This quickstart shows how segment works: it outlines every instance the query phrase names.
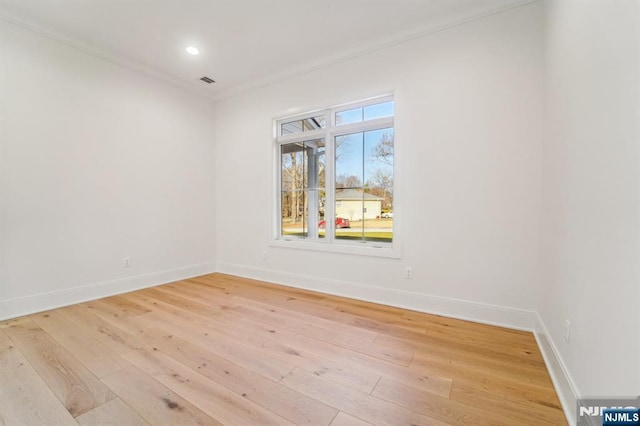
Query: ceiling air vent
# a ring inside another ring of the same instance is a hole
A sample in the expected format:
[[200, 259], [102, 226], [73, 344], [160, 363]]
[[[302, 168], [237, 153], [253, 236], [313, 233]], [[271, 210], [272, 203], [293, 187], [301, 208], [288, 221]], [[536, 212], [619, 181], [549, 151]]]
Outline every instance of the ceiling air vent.
[[204, 83], [210, 84], [215, 82], [214, 80], [206, 76], [203, 76], [205, 77], [200, 78], [200, 80], [206, 82]]

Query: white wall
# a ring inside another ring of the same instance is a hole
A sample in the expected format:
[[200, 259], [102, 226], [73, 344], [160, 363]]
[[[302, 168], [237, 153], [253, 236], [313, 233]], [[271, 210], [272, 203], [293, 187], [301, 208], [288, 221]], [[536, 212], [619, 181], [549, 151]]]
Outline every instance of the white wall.
[[[214, 269], [215, 245], [214, 143], [211, 104], [187, 93], [0, 20], [0, 319], [54, 306], [210, 271]], [[131, 256], [131, 268], [122, 268], [123, 256]]]
[[[538, 271], [541, 111], [542, 5], [533, 4], [504, 13], [488, 17], [320, 69], [216, 104], [218, 268], [222, 271], [431, 311], [530, 328], [528, 310], [534, 308]], [[271, 247], [273, 204], [273, 161], [272, 120], [280, 116], [354, 100], [393, 90], [396, 97], [396, 179], [401, 181], [402, 208], [394, 217], [402, 222], [402, 258], [398, 260]], [[414, 279], [404, 279], [404, 266], [413, 266]]]
[[[543, 228], [541, 294], [538, 311], [576, 392], [584, 396], [630, 396], [640, 394], [640, 272], [640, 39], [640, 3], [632, 0], [584, 0], [546, 1], [545, 7], [546, 69], [546, 133], [543, 146]], [[564, 323], [567, 318], [571, 324], [570, 344], [564, 341]]]

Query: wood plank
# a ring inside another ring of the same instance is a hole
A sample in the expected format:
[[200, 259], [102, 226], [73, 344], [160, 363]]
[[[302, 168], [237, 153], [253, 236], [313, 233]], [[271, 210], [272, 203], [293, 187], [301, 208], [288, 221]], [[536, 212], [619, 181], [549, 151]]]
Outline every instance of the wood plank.
[[239, 395], [199, 373], [165, 355], [158, 350], [139, 350], [127, 354], [126, 358], [131, 362], [168, 388], [175, 392], [223, 424], [289, 425], [295, 425], [282, 417], [250, 401], [243, 395]]
[[139, 305], [133, 301], [128, 297], [129, 293], [125, 293], [125, 294], [113, 296], [102, 299], [98, 302], [106, 304], [111, 305], [119, 311], [120, 311], [122, 316], [135, 316], [144, 314], [150, 312], [150, 309], [143, 306]]
[[71, 415], [75, 417], [116, 397], [100, 381], [63, 347], [32, 321], [12, 325], [4, 330], [29, 362], [65, 406]]
[[349, 326], [338, 322], [311, 315], [303, 311], [278, 307], [245, 297], [233, 295], [221, 295], [217, 292], [207, 292], [208, 288], [201, 285], [193, 285], [193, 280], [189, 280], [184, 283], [177, 283], [160, 287], [158, 288], [163, 291], [168, 290], [176, 291], [193, 298], [198, 298], [218, 307], [223, 310], [227, 310], [236, 308], [240, 306], [246, 306], [258, 311], [265, 313], [279, 313], [283, 316], [298, 323], [305, 324], [312, 324], [320, 328], [327, 330], [332, 330], [342, 335], [373, 342], [378, 335], [378, 332], [372, 332], [356, 327]]
[[65, 407], [24, 357], [14, 344], [4, 332], [0, 329], [0, 423], [7, 426], [32, 425], [74, 425], [75, 421]]
[[130, 407], [148, 422], [154, 425], [223, 425], [203, 412], [188, 401], [158, 382], [136, 367], [133, 366], [105, 377], [101, 380]]
[[77, 305], [84, 309], [85, 309], [94, 315], [130, 334], [134, 336], [139, 333], [136, 323], [132, 320], [143, 315], [144, 314], [136, 315], [127, 314], [127, 312], [120, 309], [117, 304], [107, 303], [102, 300], [94, 300], [94, 301], [82, 303]]
[[351, 364], [342, 362], [338, 360], [327, 359], [311, 351], [308, 351], [294, 345], [285, 344], [277, 341], [267, 341], [259, 348], [268, 354], [300, 369], [302, 369], [319, 377], [321, 376], [328, 380], [368, 393], [371, 392], [381, 377], [374, 370], [367, 371]]
[[[180, 305], [186, 311], [181, 314], [187, 315], [190, 320], [199, 321], [193, 316], [203, 316], [202, 320], [219, 324], [222, 330], [230, 330], [234, 333], [233, 328], [245, 326], [246, 332], [242, 333], [249, 344], [258, 345], [267, 338], [272, 336], [268, 333], [273, 333], [283, 328], [287, 331], [305, 335], [319, 340], [323, 340], [365, 354], [402, 365], [407, 366], [413, 357], [413, 351], [402, 351], [390, 346], [375, 344], [358, 337], [343, 335], [337, 330], [324, 329], [311, 324], [289, 318], [287, 314], [281, 314], [272, 310], [268, 312], [255, 310], [242, 305], [234, 306], [224, 310], [212, 310], [205, 305], [194, 300], [194, 296], [191, 297], [177, 294], [177, 290], [173, 290], [167, 286], [162, 286], [166, 288], [146, 292], [156, 296], [173, 305]], [[259, 330], [264, 336], [256, 334]], [[362, 332], [365, 337], [368, 333]]]
[[74, 355], [86, 367], [95, 375], [100, 378], [124, 368], [128, 367], [130, 364], [124, 360], [116, 353], [95, 339], [88, 333], [67, 319], [56, 311], [49, 311], [43, 313], [31, 316], [31, 319], [47, 333]]
[[63, 316], [91, 335], [113, 351], [121, 355], [131, 351], [139, 349], [142, 347], [137, 337], [125, 331], [96, 315], [90, 310], [84, 306], [80, 305], [73, 305], [56, 310], [59, 314]]
[[475, 407], [465, 405], [455, 401], [415, 389], [387, 378], [382, 378], [371, 395], [375, 397], [417, 412], [451, 425], [458, 425], [463, 426], [472, 425], [476, 426], [503, 425], [507, 426], [513, 424], [506, 419], [490, 411], [485, 411]]
[[505, 398], [510, 397], [529, 400], [533, 399], [547, 406], [557, 406], [558, 400], [552, 385], [536, 385], [532, 384], [527, 381], [519, 381], [513, 378], [498, 377], [489, 373], [474, 371], [472, 367], [465, 367], [462, 371], [446, 363], [435, 363], [426, 363], [419, 366], [410, 366], [413, 372], [427, 375], [448, 376], [456, 383], [460, 383], [473, 387], [484, 392], [488, 392]]
[[534, 379], [522, 374], [516, 375], [503, 372], [499, 367], [491, 368], [476, 365], [472, 362], [455, 362], [445, 357], [430, 356], [430, 359], [420, 358], [408, 367], [411, 371], [428, 375], [447, 376], [457, 382], [505, 397], [513, 397], [529, 399], [533, 398], [548, 406], [554, 406], [558, 405], [556, 394], [550, 381], [543, 378]]
[[154, 303], [156, 311], [140, 317], [146, 319], [158, 318], [166, 313], [168, 313], [203, 329], [209, 330], [234, 341], [250, 347], [255, 347], [260, 345], [263, 341], [269, 337], [266, 330], [249, 327], [244, 323], [232, 320], [228, 318], [224, 318], [215, 311], [210, 314], [199, 312], [194, 305], [187, 305], [194, 309], [182, 306], [178, 307], [175, 303], [182, 304], [181, 299], [176, 297], [172, 297], [170, 302], [163, 297], [152, 302], [145, 296], [135, 296], [140, 303]]
[[554, 394], [550, 396], [557, 400], [557, 404], [548, 404], [543, 401], [536, 400], [535, 394], [531, 393], [531, 398], [523, 398], [489, 392], [455, 381], [452, 387], [450, 399], [472, 407], [488, 409], [506, 419], [512, 419], [513, 423], [551, 425], [566, 425], [566, 420], [559, 402]]
[[409, 368], [411, 370], [415, 370], [423, 368], [429, 368], [435, 365], [440, 366], [449, 371], [456, 371], [458, 376], [465, 374], [481, 374], [487, 376], [495, 377], [499, 379], [515, 381], [523, 381], [534, 385], [545, 386], [551, 383], [547, 372], [541, 368], [534, 368], [505, 360], [498, 362], [494, 360], [487, 359], [480, 355], [468, 355], [456, 354], [453, 350], [448, 353], [445, 350], [433, 349], [430, 351], [425, 351], [416, 354]]
[[[362, 372], [371, 371], [375, 372], [378, 377], [386, 376], [415, 386], [421, 389], [443, 396], [449, 396], [452, 380], [445, 375], [427, 374], [417, 369], [411, 369], [357, 352], [342, 348], [325, 342], [321, 342], [292, 333], [281, 332], [273, 334], [272, 339], [286, 345], [297, 348], [297, 352], [305, 351], [342, 365], [345, 370]], [[263, 348], [274, 346], [269, 343], [264, 343]]]
[[9, 328], [9, 327], [31, 322], [31, 319], [27, 316], [22, 316], [24, 317], [19, 317], [7, 320], [0, 322], [0, 329], [4, 329]]
[[537, 345], [533, 333], [516, 330], [508, 330], [501, 327], [486, 325], [484, 329], [473, 323], [466, 321], [457, 320], [452, 323], [431, 325], [425, 333], [426, 338], [431, 338], [435, 341], [451, 342], [462, 348], [472, 346], [477, 349], [482, 348], [484, 352], [502, 356], [506, 356], [528, 362], [535, 362], [539, 365], [544, 362], [537, 349]]
[[[365, 373], [353, 364], [344, 364], [319, 357], [315, 353], [297, 348], [275, 343], [277, 344], [266, 344], [253, 348], [250, 356], [254, 363], [257, 358], [261, 362], [275, 358], [284, 361], [288, 367], [287, 371], [279, 377], [271, 379], [278, 380], [292, 369], [293, 365], [304, 368], [313, 373], [362, 390], [370, 392], [380, 378], [370, 372]], [[229, 328], [234, 328], [232, 333], [225, 329], [226, 322], [219, 323], [218, 318], [210, 320], [210, 324], [219, 324], [219, 328], [213, 329], [206, 329], [202, 327], [194, 327], [194, 324], [204, 324], [204, 320], [196, 315], [180, 308], [167, 309], [167, 311], [180, 314], [180, 317], [188, 319], [188, 328], [200, 330], [201, 334], [191, 341], [202, 346], [201, 338], [213, 339], [217, 342], [226, 342], [232, 348], [234, 341], [227, 340], [238, 333], [242, 335], [243, 342], [258, 343], [271, 337], [276, 331], [263, 324], [244, 321], [241, 317], [228, 322]], [[139, 320], [148, 321], [150, 325], [167, 328], [173, 326], [165, 324], [166, 320], [166, 315], [156, 315], [152, 313], [136, 318]], [[152, 292], [163, 299], [155, 304], [158, 309], [166, 309], [165, 297], [157, 292]], [[185, 305], [187, 302], [175, 296], [170, 300]], [[263, 337], [254, 337], [258, 331], [263, 333]], [[296, 336], [290, 334], [292, 342], [297, 340]], [[173, 332], [178, 333], [185, 328], [181, 327]], [[149, 299], [145, 302], [138, 299], [138, 303], [149, 303]], [[221, 327], [225, 336], [219, 335]], [[447, 393], [450, 385], [447, 381]]]
[[447, 424], [412, 411], [387, 402], [362, 392], [328, 381], [309, 373], [296, 369], [283, 379], [282, 383], [313, 398], [317, 399], [350, 415], [376, 425], [383, 425], [396, 426], [435, 425], [442, 426]]
[[280, 384], [242, 367], [229, 360], [214, 355], [204, 349], [178, 337], [157, 331], [144, 333], [144, 338], [147, 342], [186, 366], [213, 380], [245, 398], [270, 410], [284, 418], [297, 424], [326, 425], [336, 416], [336, 410]]
[[196, 277], [193, 281], [216, 285], [223, 285], [226, 291], [230, 294], [234, 291], [238, 291], [256, 293], [262, 292], [279, 296], [292, 297], [292, 296], [311, 301], [321, 301], [331, 296], [326, 294], [310, 291], [294, 287], [277, 284], [269, 283], [262, 281], [239, 277], [231, 275], [219, 273], [212, 274]]
[[413, 358], [413, 350], [400, 350], [395, 347], [385, 345], [371, 342], [366, 339], [341, 334], [338, 330], [334, 330], [318, 327], [312, 324], [293, 320], [285, 313], [274, 313], [264, 314], [245, 306], [238, 306], [229, 311], [226, 315], [233, 318], [244, 321], [251, 320], [259, 324], [267, 325], [271, 328], [284, 328], [288, 331], [303, 335], [307, 337], [331, 343], [341, 347], [355, 351], [374, 357], [401, 365], [407, 366]]
[[226, 276], [222, 278], [226, 281], [239, 284], [231, 288], [227, 288], [224, 293], [248, 298], [255, 301], [266, 303], [279, 307], [306, 313], [344, 325], [376, 332], [381, 330], [394, 331], [400, 336], [404, 336], [406, 331], [409, 335], [421, 334], [424, 330], [414, 331], [388, 325], [382, 322], [371, 319], [337, 311], [334, 307], [322, 305], [307, 296], [314, 293], [304, 290], [297, 290], [297, 295], [293, 297], [288, 287], [274, 288], [274, 285], [263, 283], [258, 284], [252, 288], [246, 285], [254, 281], [236, 277]]
[[343, 412], [339, 412], [338, 414], [330, 425], [331, 426], [372, 426], [371, 423], [366, 422]]
[[530, 350], [531, 355], [524, 355], [519, 357], [504, 353], [496, 353], [504, 344], [497, 345], [494, 349], [485, 352], [478, 347], [470, 346], [466, 343], [462, 347], [454, 339], [448, 340], [437, 339], [429, 342], [400, 339], [388, 336], [381, 336], [376, 340], [388, 345], [396, 345], [400, 347], [413, 347], [416, 352], [409, 368], [441, 363], [445, 363], [453, 369], [457, 368], [458, 364], [470, 367], [475, 371], [489, 372], [493, 375], [497, 374], [506, 377], [522, 376], [547, 383], [548, 379], [548, 374], [543, 362], [538, 360], [537, 350]]
[[[434, 333], [430, 329], [426, 333], [402, 336], [397, 336], [381, 333], [375, 342], [387, 345], [399, 342], [406, 342], [408, 347], [420, 348], [425, 346], [440, 345], [445, 345], [449, 348], [468, 353], [479, 352], [487, 358], [500, 359], [518, 360], [525, 364], [535, 364], [539, 365], [543, 362], [542, 358], [537, 356], [537, 345], [531, 333], [524, 334], [518, 331], [510, 337], [502, 333], [494, 333], [496, 327], [489, 326], [486, 335], [479, 337], [477, 331], [463, 331], [457, 332], [453, 329], [445, 327], [440, 332]], [[476, 327], [474, 323], [468, 322], [470, 327]]]
[[407, 320], [401, 316], [404, 314], [397, 308], [380, 305], [368, 302], [349, 299], [343, 300], [337, 299], [329, 304], [338, 312], [350, 314], [356, 317], [367, 319], [373, 319], [387, 327], [391, 330], [404, 329], [419, 333], [425, 333], [427, 326]]
[[293, 366], [265, 353], [261, 354], [256, 348], [246, 345], [218, 332], [215, 328], [207, 328], [198, 326], [186, 320], [168, 315], [156, 315], [152, 313], [139, 318], [138, 321], [146, 324], [148, 328], [158, 328], [180, 337], [222, 358], [233, 359], [235, 363], [277, 382], [291, 370]]
[[85, 426], [150, 426], [150, 424], [146, 421], [118, 397], [77, 417], [76, 420], [80, 426]]
[[[184, 297], [178, 292], [168, 291], [160, 287], [158, 288], [148, 288], [138, 292], [138, 295], [147, 296], [152, 299], [162, 301], [165, 305], [169, 305], [179, 309], [206, 317], [213, 318], [223, 313], [223, 310], [218, 307], [196, 300]], [[149, 306], [148, 301], [146, 306]]]
[[[220, 318], [222, 317], [210, 318], [208, 321], [219, 326], [212, 332], [228, 334], [230, 338], [237, 333], [241, 333], [242, 337], [248, 344], [265, 348], [266, 346], [260, 344], [268, 339], [277, 339], [282, 340], [287, 344], [294, 342], [304, 342], [311, 348], [308, 352], [315, 352], [315, 349], [322, 347], [323, 343], [289, 331], [278, 327], [272, 324], [266, 324], [246, 318], [242, 316], [237, 316], [229, 318]], [[187, 318], [190, 324], [194, 324], [204, 325], [204, 318], [180, 308], [171, 310], [175, 313], [178, 309], [181, 317]], [[334, 357], [334, 353], [343, 348], [336, 348], [332, 345], [326, 345], [330, 347], [329, 353]], [[184, 303], [181, 298], [175, 296], [170, 299], [175, 302]], [[352, 353], [351, 351], [343, 350], [343, 353]], [[155, 314], [150, 314], [147, 318], [152, 318]]]

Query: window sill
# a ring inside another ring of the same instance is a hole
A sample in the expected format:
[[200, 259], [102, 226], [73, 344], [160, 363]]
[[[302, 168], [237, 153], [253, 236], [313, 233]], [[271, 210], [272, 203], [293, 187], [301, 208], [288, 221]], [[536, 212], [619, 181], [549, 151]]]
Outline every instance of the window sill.
[[400, 259], [400, 251], [397, 245], [392, 246], [388, 244], [376, 245], [372, 243], [367, 244], [359, 243], [333, 243], [331, 244], [298, 239], [280, 239], [272, 240], [270, 244], [271, 247], [288, 248], [298, 250], [306, 250], [327, 252], [331, 253], [390, 258]]

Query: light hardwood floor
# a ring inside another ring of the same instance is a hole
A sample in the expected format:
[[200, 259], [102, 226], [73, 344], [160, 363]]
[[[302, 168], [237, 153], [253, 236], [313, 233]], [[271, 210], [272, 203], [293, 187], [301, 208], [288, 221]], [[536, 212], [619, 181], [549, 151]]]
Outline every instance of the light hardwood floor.
[[336, 297], [219, 274], [205, 276], [6, 321], [0, 323], [0, 425], [101, 425], [196, 425], [321, 425], [344, 426], [375, 425], [567, 425], [533, 334]]

